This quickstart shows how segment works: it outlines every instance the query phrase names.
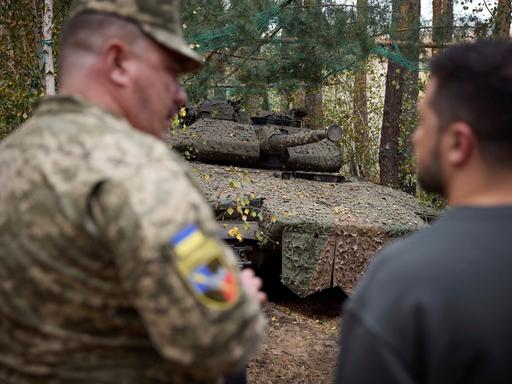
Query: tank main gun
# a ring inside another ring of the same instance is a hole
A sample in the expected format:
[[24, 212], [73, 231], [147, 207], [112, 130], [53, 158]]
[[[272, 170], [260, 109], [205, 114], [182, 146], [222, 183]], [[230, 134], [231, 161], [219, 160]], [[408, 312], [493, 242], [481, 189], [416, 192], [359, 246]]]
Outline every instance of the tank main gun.
[[269, 134], [266, 140], [263, 140], [261, 147], [262, 150], [268, 152], [280, 152], [287, 148], [299, 146], [318, 142], [327, 138], [329, 141], [336, 142], [342, 139], [342, 130], [340, 126], [336, 124], [331, 124], [323, 130], [313, 130], [305, 132], [301, 132], [288, 134], [276, 132]]

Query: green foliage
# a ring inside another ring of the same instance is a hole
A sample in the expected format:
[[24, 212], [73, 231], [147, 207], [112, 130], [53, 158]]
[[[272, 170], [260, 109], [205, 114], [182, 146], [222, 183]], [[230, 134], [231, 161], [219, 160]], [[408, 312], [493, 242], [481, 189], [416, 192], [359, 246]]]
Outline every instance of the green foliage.
[[204, 71], [185, 80], [190, 99], [195, 102], [208, 95], [208, 90], [217, 87], [227, 87], [230, 96], [262, 95], [270, 88], [278, 89], [280, 93], [288, 94], [311, 87], [318, 87], [330, 81], [333, 75], [352, 69], [372, 54], [392, 56], [387, 49], [377, 49], [372, 35], [384, 35], [387, 30], [386, 12], [389, 8], [387, 3], [376, 1], [368, 8], [368, 22], [371, 28], [357, 28], [357, 13], [355, 7], [335, 1], [309, 0], [305, 1], [248, 0], [228, 3], [222, 2], [223, 6], [216, 2], [192, 1], [184, 9], [183, 19], [186, 26], [185, 33], [187, 40], [201, 53], [207, 57], [207, 64]]
[[[324, 112], [328, 119], [327, 123], [335, 122], [343, 126], [343, 137], [340, 143], [343, 149], [345, 166], [341, 171], [345, 174], [357, 175], [355, 168], [359, 169], [359, 176], [363, 176], [369, 180], [378, 181], [378, 163], [379, 141], [383, 107], [384, 85], [382, 80], [385, 75], [385, 64], [381, 61], [374, 61], [358, 68], [365, 71], [368, 80], [367, 93], [367, 102], [368, 122], [364, 121], [358, 112], [354, 111], [353, 104], [353, 77], [351, 72], [339, 74], [333, 77], [330, 83], [324, 87]], [[357, 145], [361, 140], [364, 135], [364, 145]]]
[[37, 88], [35, 89], [30, 86], [21, 86], [26, 79], [18, 77], [14, 77], [8, 80], [0, 80], [0, 140], [7, 136], [10, 132], [22, 123], [31, 113], [33, 104], [39, 97]]
[[0, 83], [0, 139], [3, 138], [30, 116], [35, 101], [44, 94], [44, 85], [43, 76], [45, 63], [42, 54], [42, 48], [44, 44], [52, 44], [54, 56], [58, 58], [58, 38], [62, 24], [70, 6], [71, 0], [54, 0], [54, 16], [53, 25], [54, 41], [42, 41], [42, 18], [44, 1], [16, 0], [4, 0], [2, 4], [2, 12], [0, 16]]
[[428, 193], [423, 190], [420, 188], [418, 188], [417, 193], [417, 198], [421, 201], [427, 204], [428, 206], [432, 206], [439, 209], [443, 209], [447, 207], [447, 202], [441, 195], [433, 193]]

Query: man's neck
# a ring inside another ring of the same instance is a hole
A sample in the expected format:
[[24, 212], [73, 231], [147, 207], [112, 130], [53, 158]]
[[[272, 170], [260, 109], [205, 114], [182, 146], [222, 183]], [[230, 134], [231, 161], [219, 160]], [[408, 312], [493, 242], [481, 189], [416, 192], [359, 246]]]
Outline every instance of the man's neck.
[[[122, 110], [116, 100], [110, 96], [110, 93], [98, 88], [94, 86], [94, 83], [88, 83], [84, 81], [79, 82], [78, 84], [70, 81], [63, 81], [59, 90], [59, 94], [63, 96], [78, 96], [118, 116], [122, 116]], [[83, 84], [90, 84], [84, 88]]]
[[460, 177], [454, 180], [452, 184], [448, 189], [447, 195], [449, 204], [453, 206], [460, 205], [485, 206], [512, 205], [512, 169], [504, 169], [506, 170], [484, 172], [478, 175], [474, 174], [471, 178], [464, 178]]

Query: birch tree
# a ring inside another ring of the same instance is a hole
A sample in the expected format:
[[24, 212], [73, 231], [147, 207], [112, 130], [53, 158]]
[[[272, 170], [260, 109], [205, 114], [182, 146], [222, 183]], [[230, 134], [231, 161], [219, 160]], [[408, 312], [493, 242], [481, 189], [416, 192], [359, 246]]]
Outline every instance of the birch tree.
[[43, 37], [42, 48], [44, 67], [44, 75], [46, 95], [55, 95], [55, 75], [53, 59], [52, 41], [53, 17], [53, 0], [44, 0], [43, 27]]

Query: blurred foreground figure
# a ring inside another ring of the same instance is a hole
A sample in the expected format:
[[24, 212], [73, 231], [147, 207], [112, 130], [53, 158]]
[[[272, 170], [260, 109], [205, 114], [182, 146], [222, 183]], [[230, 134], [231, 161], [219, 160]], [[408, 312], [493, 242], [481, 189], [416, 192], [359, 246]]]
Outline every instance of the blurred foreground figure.
[[355, 293], [344, 308], [340, 358], [336, 382], [342, 384], [397, 383], [510, 383], [512, 379], [512, 299], [512, 253], [510, 245], [512, 228], [512, 44], [505, 42], [480, 42], [455, 46], [432, 60], [431, 77], [425, 96], [419, 106], [420, 124], [413, 136], [419, 180], [426, 191], [443, 193], [451, 208], [429, 228], [396, 243], [379, 254]]
[[223, 375], [241, 369], [258, 346], [264, 323], [258, 304], [265, 296], [260, 290], [261, 281], [249, 270], [238, 273], [234, 256], [216, 237], [217, 227], [209, 208], [184, 165], [163, 143], [170, 119], [186, 101], [186, 96], [178, 81], [178, 75], [201, 67], [201, 59], [182, 39], [177, 1], [115, 0], [75, 2], [72, 17], [64, 29], [61, 48], [61, 96], [43, 100], [31, 119], [0, 144], [0, 343], [0, 383], [167, 383], [222, 382]]

